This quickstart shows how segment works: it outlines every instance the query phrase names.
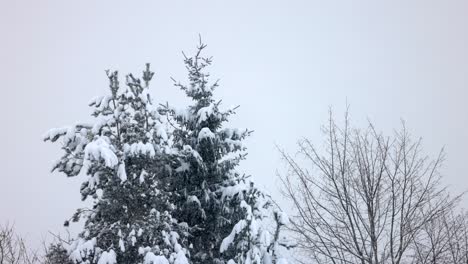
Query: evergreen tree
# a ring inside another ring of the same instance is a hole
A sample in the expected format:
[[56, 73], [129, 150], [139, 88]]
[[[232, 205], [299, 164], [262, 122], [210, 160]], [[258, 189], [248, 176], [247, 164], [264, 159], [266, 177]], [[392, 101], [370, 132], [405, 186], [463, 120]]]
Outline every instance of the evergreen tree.
[[75, 263], [98, 264], [134, 263], [155, 264], [173, 263], [178, 264], [190, 263], [199, 264], [286, 263], [288, 245], [280, 231], [287, 221], [286, 217], [274, 204], [270, 197], [258, 189], [248, 177], [239, 173], [236, 168], [246, 156], [246, 149], [242, 142], [252, 132], [225, 127], [230, 117], [237, 108], [222, 110], [213, 93], [219, 82], [209, 83], [209, 74], [204, 71], [211, 63], [211, 58], [202, 57], [201, 53], [206, 46], [201, 42], [195, 55], [184, 60], [188, 73], [189, 85], [177, 84], [193, 102], [187, 109], [179, 111], [166, 104], [155, 107], [148, 92], [149, 83], [153, 76], [148, 64], [141, 80], [129, 74], [126, 79], [126, 87], [121, 89], [117, 72], [108, 72], [110, 92], [107, 96], [96, 98], [90, 102], [95, 120], [93, 124], [81, 124], [49, 131], [43, 139], [54, 142], [62, 138], [64, 154], [53, 169], [74, 177], [83, 171], [87, 178], [81, 188], [82, 200], [92, 199], [94, 205], [89, 209], [78, 209], [73, 218], [75, 222], [84, 217], [85, 227], [68, 251], [69, 256]]
[[60, 243], [52, 243], [47, 249], [47, 251], [43, 261], [40, 263], [49, 264], [73, 264], [73, 263], [70, 259], [67, 251], [64, 246]]
[[247, 178], [236, 171], [239, 162], [246, 157], [246, 149], [242, 142], [251, 132], [247, 130], [232, 129], [225, 126], [230, 116], [235, 113], [236, 108], [220, 110], [221, 101], [214, 100], [213, 93], [219, 82], [209, 83], [209, 75], [205, 68], [211, 64], [211, 58], [200, 56], [206, 45], [200, 43], [194, 57], [183, 56], [188, 73], [188, 85], [174, 82], [194, 103], [181, 112], [167, 105], [161, 110], [171, 116], [170, 120], [175, 120], [174, 147], [178, 149], [180, 166], [176, 168], [173, 181], [174, 201], [178, 209], [174, 213], [177, 219], [187, 223], [191, 231], [191, 235], [188, 239], [193, 263], [285, 263], [286, 259], [283, 254], [288, 246], [280, 235], [280, 228], [286, 223], [286, 218], [272, 203], [271, 199], [254, 186]]
[[125, 90], [120, 86], [117, 72], [108, 72], [111, 94], [93, 99], [90, 104], [93, 109], [94, 122], [90, 124], [77, 124], [73, 126], [50, 130], [43, 139], [54, 142], [61, 138], [63, 142], [63, 155], [52, 168], [69, 176], [75, 176], [84, 171], [87, 178], [81, 187], [82, 200], [92, 199], [94, 205], [89, 209], [79, 209], [72, 218], [75, 222], [84, 217], [85, 223], [84, 230], [74, 242], [69, 252], [70, 258], [76, 263], [98, 264], [133, 263], [188, 263], [183, 245], [187, 234], [187, 225], [176, 221], [171, 215], [174, 208], [168, 188], [170, 186], [172, 157], [167, 128], [152, 101], [148, 92], [149, 83], [153, 76], [148, 64], [143, 74], [143, 82], [131, 74], [127, 76]]

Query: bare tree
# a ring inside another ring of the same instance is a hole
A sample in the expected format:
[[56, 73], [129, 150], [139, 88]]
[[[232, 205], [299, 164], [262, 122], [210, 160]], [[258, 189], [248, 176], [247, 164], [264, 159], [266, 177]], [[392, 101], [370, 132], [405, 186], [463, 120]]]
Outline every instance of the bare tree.
[[456, 215], [444, 221], [444, 228], [448, 234], [448, 245], [447, 249], [448, 253], [447, 261], [444, 263], [455, 263], [468, 264], [468, 213], [464, 212]]
[[404, 125], [389, 138], [377, 132], [371, 122], [364, 130], [351, 128], [346, 113], [343, 127], [338, 127], [330, 112], [329, 122], [323, 129], [326, 140], [323, 149], [315, 146], [307, 138], [299, 142], [299, 152], [297, 156], [292, 156], [284, 151], [280, 151], [288, 166], [288, 171], [281, 176], [284, 196], [294, 204], [295, 214], [292, 218], [291, 229], [298, 239], [298, 245], [313, 263], [330, 264], [376, 264], [437, 263], [435, 262], [419, 262], [418, 248], [420, 253], [428, 253], [418, 242], [418, 238], [427, 237], [427, 230], [431, 230], [436, 246], [433, 254], [440, 255], [439, 251], [445, 251], [449, 245], [443, 245], [436, 240], [446, 241], [447, 234], [433, 230], [455, 205], [459, 197], [451, 198], [445, 188], [441, 187], [439, 169], [444, 157], [443, 150], [434, 160], [422, 154], [421, 139], [413, 140]]
[[450, 212], [426, 223], [421, 233], [414, 238], [414, 242], [412, 245], [415, 254], [414, 263], [421, 264], [431, 264], [435, 263], [446, 264], [450, 264], [454, 263], [461, 264], [468, 264], [468, 214], [464, 212], [456, 214], [454, 212]]
[[0, 264], [33, 264], [40, 263], [40, 258], [37, 252], [31, 250], [27, 247], [23, 238], [16, 234], [15, 234], [13, 225], [6, 224], [6, 225], [0, 227]]

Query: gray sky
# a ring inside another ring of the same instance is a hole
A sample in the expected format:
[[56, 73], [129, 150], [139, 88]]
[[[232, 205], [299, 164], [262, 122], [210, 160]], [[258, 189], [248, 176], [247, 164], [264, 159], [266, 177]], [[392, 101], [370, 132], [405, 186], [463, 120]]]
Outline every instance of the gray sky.
[[183, 105], [183, 94], [173, 87], [169, 77], [186, 80], [181, 51], [193, 52], [200, 32], [208, 46], [208, 54], [215, 56], [211, 74], [222, 79], [217, 95], [225, 105], [242, 105], [231, 125], [253, 129], [256, 133], [248, 140], [249, 154], [241, 169], [252, 176], [279, 200], [275, 170], [282, 167], [275, 143], [293, 152], [296, 140], [305, 136], [320, 144], [320, 126], [325, 122], [329, 105], [333, 107], [337, 115], [342, 114], [347, 100], [351, 107], [351, 119], [361, 125], [370, 117], [382, 131], [390, 132], [404, 119], [414, 135], [423, 137], [426, 152], [434, 154], [444, 145], [448, 154], [444, 168], [446, 184], [458, 192], [468, 189], [468, 161], [466, 153], [468, 146], [468, 1], [371, 1], [162, 1], [2, 1], [0, 5], [0, 72], [2, 101], [0, 105], [0, 137], [3, 141], [0, 153], [0, 223], [14, 221], [19, 231], [37, 245], [48, 230], [59, 232], [64, 219], [69, 218], [80, 203], [79, 185], [82, 180], [49, 173], [52, 163], [60, 154], [59, 146], [41, 142], [45, 130], [89, 119], [90, 110], [87, 104], [90, 98], [107, 92], [105, 69], [117, 69], [123, 74], [130, 72], [140, 73], [145, 62], [150, 62], [157, 76], [152, 85], [153, 96], [157, 101]]

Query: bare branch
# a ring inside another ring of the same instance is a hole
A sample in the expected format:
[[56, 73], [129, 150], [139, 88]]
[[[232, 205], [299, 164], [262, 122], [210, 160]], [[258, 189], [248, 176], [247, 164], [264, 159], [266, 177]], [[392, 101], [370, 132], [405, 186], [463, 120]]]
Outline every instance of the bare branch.
[[329, 122], [323, 129], [326, 145], [322, 148], [315, 147], [309, 139], [299, 141], [299, 156], [293, 157], [280, 149], [280, 153], [288, 166], [288, 170], [284, 175], [280, 175], [283, 195], [292, 203], [295, 213], [291, 220], [291, 230], [295, 235], [303, 252], [308, 255], [313, 263], [326, 264], [330, 263], [339, 264], [350, 263], [373, 264], [389, 263], [393, 264], [414, 263], [466, 263], [460, 261], [462, 255], [460, 248], [467, 248], [466, 243], [461, 246], [453, 241], [465, 241], [454, 234], [463, 234], [461, 221], [449, 216], [453, 211], [461, 196], [451, 197], [445, 187], [441, 187], [439, 170], [444, 158], [443, 149], [434, 160], [422, 154], [422, 139], [413, 140], [405, 125], [391, 137], [386, 137], [377, 131], [370, 121], [366, 129], [362, 130], [351, 128], [347, 111], [342, 128], [337, 125], [330, 110]]

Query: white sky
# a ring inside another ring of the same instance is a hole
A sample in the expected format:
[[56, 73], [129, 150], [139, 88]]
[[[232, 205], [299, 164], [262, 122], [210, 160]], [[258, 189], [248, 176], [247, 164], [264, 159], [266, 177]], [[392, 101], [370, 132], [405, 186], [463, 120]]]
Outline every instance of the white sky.
[[377, 1], [178, 1], [12, 1], [0, 0], [0, 66], [1, 96], [0, 137], [3, 141], [0, 153], [0, 223], [15, 222], [19, 231], [38, 245], [48, 230], [59, 232], [62, 224], [80, 204], [79, 178], [67, 179], [63, 174], [49, 174], [52, 162], [60, 156], [59, 146], [41, 142], [41, 137], [47, 129], [89, 119], [88, 99], [107, 92], [105, 69], [117, 69], [123, 74], [130, 72], [140, 73], [146, 62], [150, 62], [156, 74], [152, 87], [153, 96], [160, 102], [169, 101], [179, 106], [184, 103], [183, 94], [171, 86], [170, 76], [184, 81], [185, 73], [180, 51], [193, 51], [200, 33], [208, 46], [207, 52], [215, 57], [211, 74], [222, 79], [217, 95], [227, 105], [242, 105], [231, 125], [256, 130], [248, 142], [249, 154], [241, 169], [270, 191], [281, 203], [274, 171], [282, 167], [275, 143], [293, 152], [296, 140], [305, 136], [320, 144], [320, 126], [325, 122], [329, 105], [333, 107], [337, 115], [342, 114], [347, 100], [351, 107], [351, 115], [355, 123], [362, 124], [370, 117], [382, 131], [391, 132], [403, 117], [414, 135], [423, 137], [426, 151], [435, 155], [442, 146], [446, 146], [445, 181], [456, 192], [468, 190], [468, 161], [466, 153], [468, 146], [468, 1]]

